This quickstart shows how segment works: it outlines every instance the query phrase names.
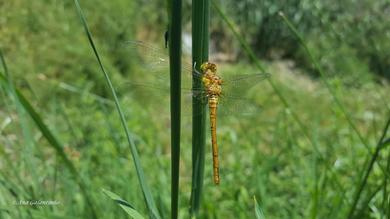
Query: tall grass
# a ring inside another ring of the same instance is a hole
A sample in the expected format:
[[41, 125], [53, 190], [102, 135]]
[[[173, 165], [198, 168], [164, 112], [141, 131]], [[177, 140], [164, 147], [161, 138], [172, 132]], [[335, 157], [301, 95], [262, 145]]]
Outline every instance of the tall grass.
[[145, 178], [144, 172], [142, 168], [140, 160], [136, 146], [127, 126], [125, 117], [118, 99], [116, 92], [109, 76], [104, 67], [99, 54], [95, 45], [91, 34], [88, 27], [87, 23], [80, 6], [78, 0], [74, 0], [75, 5], [77, 10], [77, 12], [80, 18], [87, 37], [100, 68], [109, 87], [112, 95], [114, 99], [115, 105], [119, 115], [122, 126], [125, 132], [126, 136], [130, 149], [133, 160], [137, 173], [138, 178], [148, 210], [149, 210], [149, 216], [156, 219], [160, 218], [158, 211], [155, 204], [151, 193], [148, 185]]
[[[193, 100], [192, 133], [192, 184], [190, 205], [190, 215], [197, 216], [200, 206], [203, 186], [205, 151], [206, 113], [206, 103], [199, 99], [194, 97]], [[197, 71], [200, 71], [200, 65], [208, 60], [209, 34], [209, 26], [210, 0], [192, 0], [192, 62], [196, 64], [195, 67]], [[194, 77], [193, 82], [193, 89], [198, 89], [202, 86], [202, 82], [197, 78]]]

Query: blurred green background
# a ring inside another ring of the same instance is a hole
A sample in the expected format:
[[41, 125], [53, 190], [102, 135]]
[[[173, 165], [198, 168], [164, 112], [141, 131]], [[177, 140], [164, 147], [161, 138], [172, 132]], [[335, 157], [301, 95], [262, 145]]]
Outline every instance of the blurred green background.
[[[273, 88], [265, 81], [247, 90], [244, 96], [263, 108], [260, 113], [248, 116], [238, 114], [222, 115], [218, 118], [218, 138], [220, 146], [221, 185], [215, 187], [212, 182], [211, 148], [208, 137], [203, 203], [199, 218], [254, 218], [253, 195], [257, 198], [267, 218], [346, 218], [361, 178], [361, 172], [365, 169], [389, 116], [390, 42], [390, 3], [385, 0], [353, 0], [337, 1], [301, 0], [263, 1], [253, 0], [240, 1], [226, 0], [217, 2], [266, 66], [279, 91], [288, 102], [288, 107], [278, 98]], [[142, 213], [146, 212], [142, 195], [125, 138], [107, 86], [86, 37], [72, 1], [47, 0], [37, 1], [0, 1], [0, 45], [15, 85], [29, 99], [62, 144], [86, 182], [101, 218], [126, 218], [126, 214], [110, 199], [101, 192], [102, 188], [115, 192], [128, 201]], [[170, 172], [169, 93], [156, 89], [138, 92], [127, 82], [138, 81], [166, 86], [166, 82], [155, 79], [166, 73], [166, 65], [155, 65], [154, 61], [164, 56], [164, 33], [167, 28], [166, 6], [164, 1], [140, 0], [125, 0], [99, 1], [83, 0], [81, 4], [104, 64], [112, 79], [124, 108], [130, 130], [136, 141], [148, 182], [163, 218], [170, 216]], [[0, 94], [0, 218], [90, 218], [88, 208], [70, 174], [27, 115], [3, 87]], [[257, 72], [241, 48], [239, 42], [212, 7], [210, 30], [210, 59], [217, 61], [222, 76]], [[389, 218], [389, 147], [382, 149], [365, 186], [357, 210], [357, 218]], [[183, 124], [180, 202], [180, 218], [188, 218], [189, 198], [191, 190], [191, 117], [184, 113]], [[322, 82], [319, 74], [293, 34], [277, 14], [282, 10], [301, 33], [325, 72], [326, 77], [356, 128], [351, 125]], [[190, 46], [191, 21], [191, 2], [184, 1], [184, 47]], [[61, 204], [53, 206], [22, 206], [13, 204], [15, 200], [58, 200]], [[143, 47], [133, 48], [127, 41], [143, 40], [149, 49]], [[291, 111], [297, 115], [303, 126], [297, 123]], [[363, 137], [363, 143], [356, 131]]]

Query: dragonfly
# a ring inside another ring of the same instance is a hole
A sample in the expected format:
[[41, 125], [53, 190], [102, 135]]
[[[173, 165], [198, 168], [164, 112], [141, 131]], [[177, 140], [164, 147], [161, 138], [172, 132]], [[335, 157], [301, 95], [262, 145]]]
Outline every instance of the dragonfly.
[[[253, 114], [259, 111], [259, 107], [250, 100], [245, 97], [245, 92], [266, 78], [270, 77], [270, 73], [242, 74], [242, 73], [231, 76], [222, 77], [217, 70], [217, 64], [210, 62], [205, 62], [200, 65], [200, 71], [196, 70], [196, 63], [192, 64], [183, 62], [182, 72], [184, 83], [190, 84], [195, 77], [201, 82], [202, 86], [199, 88], [183, 88], [183, 93], [190, 94], [191, 99], [198, 99], [208, 104], [210, 125], [211, 137], [213, 168], [213, 181], [216, 185], [220, 184], [219, 160], [217, 138], [217, 112], [223, 114], [239, 114], [243, 115], [248, 114]], [[139, 41], [129, 41], [125, 43], [133, 52], [135, 51], [143, 60], [145, 68], [155, 75], [156, 79], [155, 85], [133, 82], [131, 84], [143, 87], [160, 89], [160, 91], [156, 90], [154, 92], [161, 92], [161, 84], [169, 84], [169, 67], [167, 51], [155, 47], [147, 43]], [[191, 104], [184, 102], [185, 106], [182, 108], [188, 108]], [[164, 90], [170, 91], [169, 87]]]

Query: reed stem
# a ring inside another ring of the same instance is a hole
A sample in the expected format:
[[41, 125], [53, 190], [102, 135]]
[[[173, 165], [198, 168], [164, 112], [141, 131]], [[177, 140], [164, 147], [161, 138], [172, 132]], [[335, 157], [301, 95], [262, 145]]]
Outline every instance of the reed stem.
[[[201, 201], [201, 197], [203, 185], [204, 170], [205, 148], [206, 126], [206, 103], [199, 99], [193, 97], [193, 110], [192, 145], [192, 187], [190, 205], [191, 203], [190, 214], [195, 217], [198, 213]], [[209, 34], [209, 24], [210, 0], [192, 0], [192, 37], [193, 35], [192, 48], [193, 62], [197, 71], [200, 71], [199, 66], [208, 60]], [[202, 86], [202, 82], [198, 78], [193, 78], [193, 88], [198, 89]]]
[[181, 29], [182, 7], [182, 0], [171, 0], [169, 18], [170, 16], [169, 29], [169, 47], [170, 69], [170, 83], [171, 105], [171, 155], [172, 159], [171, 166], [171, 214], [171, 218], [174, 219], [178, 218], [179, 189], [179, 180], [180, 158], [180, 139], [181, 117], [180, 119], [181, 111]]

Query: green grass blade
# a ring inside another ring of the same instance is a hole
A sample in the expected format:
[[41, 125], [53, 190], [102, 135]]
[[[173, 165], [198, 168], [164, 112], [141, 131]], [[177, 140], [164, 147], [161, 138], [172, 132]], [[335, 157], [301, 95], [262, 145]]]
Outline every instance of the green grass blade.
[[[6, 75], [10, 74], [6, 71], [5, 75], [0, 74], [0, 83], [8, 90], [14, 90], [11, 93], [15, 94], [15, 98], [23, 107], [25, 111], [26, 111], [37, 126], [50, 145], [56, 152], [62, 160], [79, 186], [82, 193], [87, 203], [91, 210], [92, 216], [94, 218], [98, 218], [91, 198], [87, 191], [87, 188], [84, 182], [80, 176], [77, 170], [71, 161], [65, 153], [61, 144], [52, 133], [48, 127], [44, 123], [40, 116], [31, 104], [18, 89], [9, 84], [9, 80]], [[1, 59], [3, 66], [6, 66], [4, 60], [1, 50], [0, 53]]]
[[105, 194], [113, 200], [129, 215], [133, 218], [136, 219], [144, 219], [144, 218], [133, 206], [116, 194], [110, 191], [103, 189], [102, 189]]
[[309, 212], [310, 218], [314, 219], [318, 217], [319, 199], [320, 192], [319, 191], [319, 182], [320, 178], [319, 173], [319, 169], [318, 158], [314, 155], [312, 163], [313, 171], [313, 179], [311, 191], [310, 209]]
[[259, 205], [257, 201], [255, 195], [254, 198], [254, 202], [255, 210], [255, 214], [257, 219], [265, 219], [264, 213], [260, 206]]
[[[384, 179], [383, 188], [383, 195], [382, 208], [384, 212], [384, 215], [387, 215], [387, 218], [390, 218], [390, 201], [388, 189], [388, 185], [390, 185], [389, 181], [389, 177], [386, 175]], [[388, 155], [387, 158], [387, 171], [390, 172], [390, 155]], [[390, 139], [387, 139], [388, 143], [386, 144], [389, 144], [390, 143]]]
[[131, 152], [131, 153], [136, 170], [139, 182], [145, 199], [146, 205], [149, 211], [150, 218], [160, 218], [159, 214], [152, 196], [148, 185], [145, 178], [144, 172], [142, 168], [138, 153], [133, 139], [130, 134], [129, 130], [127, 126], [125, 117], [121, 108], [116, 92], [108, 74], [103, 66], [102, 62], [92, 38], [92, 36], [89, 30], [86, 20], [84, 16], [78, 0], [74, 0], [78, 15], [80, 16], [81, 21], [89, 42], [93, 50], [95, 56], [98, 62], [100, 68], [108, 85], [113, 96], [116, 108], [120, 117], [120, 120], [125, 132], [126, 136]]
[[[203, 185], [205, 152], [206, 112], [206, 103], [194, 97], [193, 102], [193, 111], [192, 140], [192, 185], [190, 205], [191, 205], [190, 214], [196, 216], [199, 210], [201, 199]], [[199, 67], [204, 62], [208, 60], [209, 32], [209, 12], [210, 4], [209, 0], [193, 0], [192, 3], [192, 47], [193, 63], [196, 63], [196, 69], [200, 71]], [[193, 89], [199, 89], [202, 85], [201, 81], [195, 77], [193, 80]]]
[[179, 190], [179, 180], [180, 158], [180, 150], [181, 108], [181, 35], [182, 29], [181, 25], [182, 11], [182, 0], [172, 0], [170, 8], [171, 9], [169, 37], [170, 78], [171, 109], [171, 155], [172, 159], [171, 164], [171, 218], [175, 219], [178, 218]]

